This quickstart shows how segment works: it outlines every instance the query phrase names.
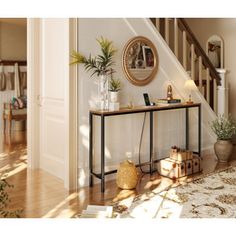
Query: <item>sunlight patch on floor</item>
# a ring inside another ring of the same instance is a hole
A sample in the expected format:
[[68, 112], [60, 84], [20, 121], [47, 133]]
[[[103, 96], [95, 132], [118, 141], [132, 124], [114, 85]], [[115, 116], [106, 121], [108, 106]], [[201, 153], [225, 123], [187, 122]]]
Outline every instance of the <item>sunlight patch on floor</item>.
[[24, 170], [27, 168], [27, 164], [18, 164], [20, 165], [8, 166], [8, 165], [1, 169], [0, 170], [0, 171], [4, 173], [4, 172], [8, 172], [6, 174], [6, 178], [8, 178], [15, 175]]
[[78, 197], [78, 193], [72, 193], [56, 206], [42, 217], [44, 218], [61, 217], [71, 217], [75, 215], [77, 211], [76, 211], [72, 209], [71, 210], [71, 206], [70, 201], [75, 200], [75, 202]]
[[[129, 211], [128, 215], [123, 215], [125, 216], [121, 218], [143, 218], [147, 219], [156, 218], [167, 218], [171, 216], [173, 218], [180, 218], [181, 212], [182, 212], [181, 199], [179, 199], [175, 189], [171, 189], [171, 192], [165, 191], [159, 194], [156, 194], [152, 192], [147, 193], [143, 194], [137, 199], [134, 200], [136, 201], [132, 201], [132, 199], [127, 199], [121, 202], [123, 204], [128, 207]], [[170, 195], [174, 197], [175, 201], [166, 199], [167, 193], [172, 194]]]
[[9, 155], [5, 153], [0, 153], [0, 161], [5, 160], [3, 159], [9, 156]]
[[[184, 207], [179, 204], [182, 201], [176, 193], [176, 189], [172, 188], [172, 189], [168, 191], [163, 191], [162, 193], [158, 194], [162, 197], [163, 201], [157, 213], [157, 218], [169, 218], [170, 216], [173, 218], [180, 218], [181, 213], [182, 211], [182, 207]], [[166, 199], [167, 195], [167, 193], [173, 197], [174, 200], [175, 201]]]
[[161, 183], [161, 179], [155, 179], [157, 180], [149, 181], [148, 181], [144, 187], [144, 189], [150, 189], [152, 187], [157, 186]]
[[133, 199], [137, 194], [136, 190], [121, 190], [116, 196], [115, 198], [114, 196], [113, 202], [121, 201], [122, 200], [126, 199], [130, 197]]
[[131, 218], [154, 218], [156, 215], [161, 203], [162, 203], [162, 197], [158, 196], [154, 197], [156, 198], [152, 198], [146, 201], [142, 201], [141, 203], [136, 205], [130, 212], [130, 214], [129, 214]]

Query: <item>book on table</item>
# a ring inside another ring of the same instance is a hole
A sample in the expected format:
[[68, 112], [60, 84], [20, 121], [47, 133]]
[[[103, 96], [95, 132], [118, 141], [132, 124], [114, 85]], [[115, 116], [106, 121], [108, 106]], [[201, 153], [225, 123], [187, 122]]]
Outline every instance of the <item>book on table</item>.
[[157, 99], [157, 104], [172, 104], [181, 103], [181, 99]]

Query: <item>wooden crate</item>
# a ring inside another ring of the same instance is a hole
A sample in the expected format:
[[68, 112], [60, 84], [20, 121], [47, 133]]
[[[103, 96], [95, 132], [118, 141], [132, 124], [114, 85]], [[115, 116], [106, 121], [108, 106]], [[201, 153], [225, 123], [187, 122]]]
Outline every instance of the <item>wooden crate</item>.
[[200, 172], [201, 170], [201, 158], [195, 156], [191, 159], [185, 160], [186, 161], [181, 161], [175, 160], [171, 158], [167, 158], [162, 160], [158, 163], [158, 170], [160, 175], [168, 177], [172, 179], [175, 179], [189, 175]]
[[186, 150], [180, 151], [176, 151], [176, 149], [171, 149], [170, 154], [170, 158], [177, 161], [185, 161], [193, 158], [193, 154], [192, 151]]

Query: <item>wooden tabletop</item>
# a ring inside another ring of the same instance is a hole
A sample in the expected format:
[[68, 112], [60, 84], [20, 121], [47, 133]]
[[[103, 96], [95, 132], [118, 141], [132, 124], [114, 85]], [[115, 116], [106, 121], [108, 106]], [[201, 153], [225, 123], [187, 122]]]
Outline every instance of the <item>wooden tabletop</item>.
[[117, 111], [99, 110], [90, 110], [90, 113], [96, 115], [102, 115], [109, 116], [114, 115], [134, 113], [146, 112], [162, 110], [178, 109], [192, 107], [197, 107], [201, 105], [201, 103], [195, 103], [191, 104], [183, 103], [178, 103], [176, 104], [160, 104], [153, 106], [138, 106], [131, 108], [126, 107], [122, 107], [118, 110]]

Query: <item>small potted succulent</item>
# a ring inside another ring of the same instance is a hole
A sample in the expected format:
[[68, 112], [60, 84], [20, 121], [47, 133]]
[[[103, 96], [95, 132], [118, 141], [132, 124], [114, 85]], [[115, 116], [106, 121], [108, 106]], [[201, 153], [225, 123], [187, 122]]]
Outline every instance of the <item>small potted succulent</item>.
[[113, 104], [114, 103], [118, 102], [118, 94], [121, 89], [121, 83], [120, 79], [117, 79], [111, 78], [109, 85], [110, 96], [110, 100]]
[[236, 132], [236, 122], [232, 117], [230, 114], [228, 118], [222, 115], [220, 115], [216, 120], [212, 121], [211, 126], [211, 128], [216, 135], [217, 137], [217, 141], [214, 145], [214, 147], [215, 153], [220, 163], [221, 162], [227, 162], [232, 153], [233, 147], [233, 145], [231, 141], [232, 137]]

